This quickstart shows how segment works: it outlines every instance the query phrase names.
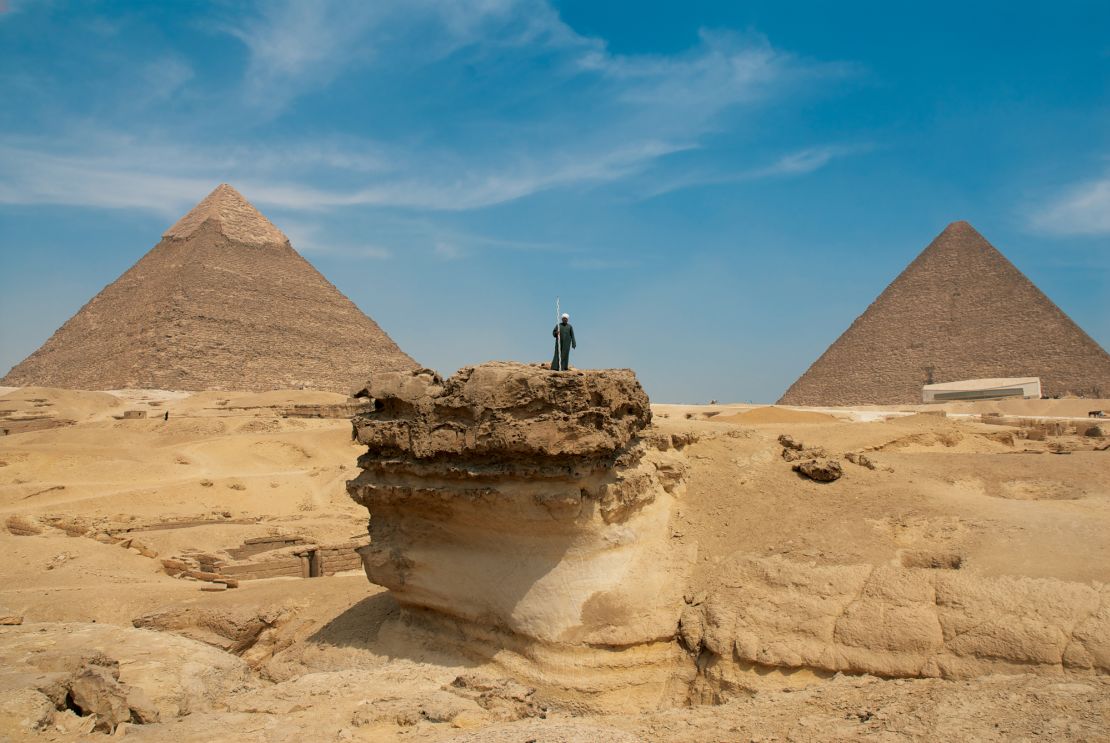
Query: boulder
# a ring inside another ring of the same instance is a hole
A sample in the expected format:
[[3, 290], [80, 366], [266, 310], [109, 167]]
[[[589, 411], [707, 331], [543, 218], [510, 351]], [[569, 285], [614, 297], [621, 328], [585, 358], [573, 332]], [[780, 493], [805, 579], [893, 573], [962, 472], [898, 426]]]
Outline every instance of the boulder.
[[44, 623], [10, 627], [0, 631], [0, 699], [30, 688], [48, 697], [59, 711], [67, 708], [67, 693], [73, 706], [84, 714], [95, 716], [95, 725], [102, 730], [114, 729], [121, 721], [150, 722], [208, 710], [223, 702], [232, 691], [251, 688], [255, 683], [247, 666], [241, 659], [195, 641], [165, 633], [94, 623]]
[[792, 469], [800, 475], [818, 482], [831, 482], [840, 478], [844, 472], [838, 460], [821, 458], [802, 461], [795, 464]]

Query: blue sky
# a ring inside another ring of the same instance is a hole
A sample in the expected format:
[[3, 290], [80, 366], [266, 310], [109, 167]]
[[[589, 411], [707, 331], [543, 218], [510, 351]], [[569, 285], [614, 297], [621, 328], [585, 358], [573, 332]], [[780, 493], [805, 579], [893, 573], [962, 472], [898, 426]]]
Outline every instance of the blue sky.
[[656, 401], [774, 400], [950, 220], [968, 219], [1104, 347], [1110, 346], [1110, 4], [1103, 2], [687, 2], [677, 3], [518, 0], [327, 2], [63, 2], [8, 0], [0, 27], [0, 366], [5, 370], [31, 352], [84, 303], [155, 245], [164, 229], [220, 182], [230, 182], [289, 235], [295, 247], [421, 362], [445, 372], [489, 359], [548, 360], [556, 294], [571, 314], [580, 343], [572, 362], [585, 367], [630, 366]]

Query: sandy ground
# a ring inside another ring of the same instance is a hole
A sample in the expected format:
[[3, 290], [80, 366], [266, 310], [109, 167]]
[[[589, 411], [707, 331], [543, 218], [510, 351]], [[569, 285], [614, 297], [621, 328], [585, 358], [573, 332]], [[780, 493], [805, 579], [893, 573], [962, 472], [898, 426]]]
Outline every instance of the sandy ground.
[[[22, 617], [22, 626], [0, 628], [0, 649], [33, 632], [57, 638], [57, 648], [93, 622], [153, 637], [173, 633], [242, 662], [252, 681], [197, 703], [191, 714], [158, 724], [124, 724], [116, 734], [139, 740], [595, 741], [1110, 740], [1110, 681], [1104, 676], [995, 676], [964, 681], [843, 676], [803, 679], [754, 671], [746, 694], [725, 700], [634, 715], [577, 716], [538, 704], [488, 668], [431, 651], [382, 626], [398, 609], [389, 596], [355, 572], [310, 579], [280, 578], [247, 581], [222, 592], [203, 591], [210, 583], [167, 576], [160, 559], [188, 552], [225, 553], [251, 539], [282, 534], [325, 545], [365, 533], [366, 513], [343, 490], [359, 453], [346, 420], [282, 418], [284, 406], [343, 402], [343, 396], [293, 391], [260, 394], [123, 391], [100, 393], [27, 388], [0, 391], [0, 416], [62, 419], [73, 424], [0, 437], [0, 545], [0, 613]], [[722, 561], [735, 554], [777, 555], [821, 565], [910, 565], [923, 554], [958, 557], [959, 570], [983, 576], [1013, 575], [1093, 583], [1110, 583], [1110, 452], [1096, 449], [1109, 439], [1065, 433], [1038, 440], [1023, 438], [1029, 421], [1070, 419], [1086, 430], [1088, 409], [1110, 409], [1110, 401], [1052, 400], [804, 411], [748, 405], [653, 406], [660, 429], [697, 432], [700, 440], [685, 449], [691, 468], [677, 529], [698, 551], [693, 590], [711, 585]], [[876, 469], [845, 463], [845, 478], [830, 486], [801, 479], [783, 463], [777, 439], [783, 433], [835, 455], [866, 452]], [[0, 715], [0, 740], [91, 740], [80, 719], [36, 727], [21, 709]], [[144, 549], [97, 541], [98, 533], [131, 528]], [[977, 417], [991, 412], [1010, 417], [987, 425]], [[147, 410], [148, 418], [120, 419], [125, 410]], [[164, 651], [151, 639], [151, 657]]]

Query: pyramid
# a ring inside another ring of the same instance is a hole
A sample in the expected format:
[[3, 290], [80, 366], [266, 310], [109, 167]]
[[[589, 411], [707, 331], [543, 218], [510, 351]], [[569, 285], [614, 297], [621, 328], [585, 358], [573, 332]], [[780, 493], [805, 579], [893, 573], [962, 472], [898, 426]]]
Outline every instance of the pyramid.
[[155, 247], [69, 319], [43, 346], [11, 370], [0, 384], [19, 386], [32, 385], [95, 390], [131, 388], [182, 390], [221, 389], [255, 391], [302, 387], [347, 393], [374, 372], [411, 369], [418, 365], [370, 318], [363, 313], [293, 249], [285, 235], [230, 186], [223, 183], [169, 229]]
[[968, 223], [961, 221], [950, 224], [886, 289], [783, 395], [780, 404], [805, 405], [906, 404], [920, 402], [922, 385], [968, 379], [1010, 377], [1041, 377], [1043, 391], [1050, 395], [1069, 393], [1091, 397], [1110, 396], [1110, 356]]

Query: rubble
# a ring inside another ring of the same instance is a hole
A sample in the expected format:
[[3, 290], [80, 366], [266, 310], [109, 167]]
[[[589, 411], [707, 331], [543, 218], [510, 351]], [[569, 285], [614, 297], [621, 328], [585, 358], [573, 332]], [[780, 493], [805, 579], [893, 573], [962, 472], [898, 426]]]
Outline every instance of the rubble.
[[792, 470], [807, 478], [819, 482], [832, 482], [842, 477], [843, 471], [838, 459], [811, 459], [799, 462], [793, 465]]

